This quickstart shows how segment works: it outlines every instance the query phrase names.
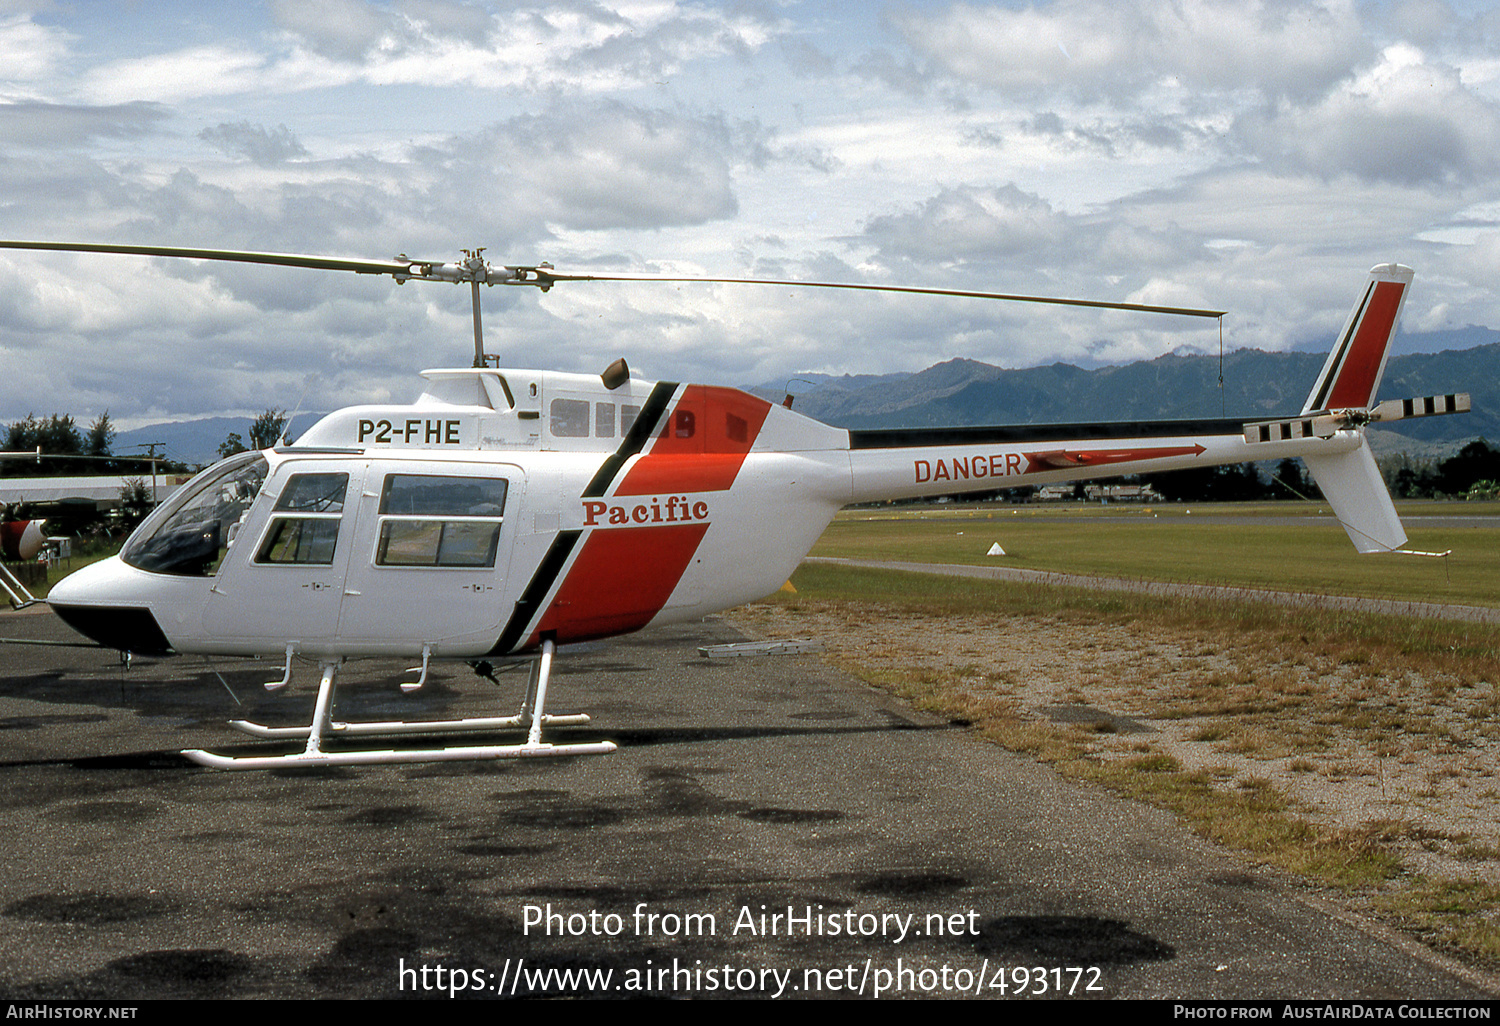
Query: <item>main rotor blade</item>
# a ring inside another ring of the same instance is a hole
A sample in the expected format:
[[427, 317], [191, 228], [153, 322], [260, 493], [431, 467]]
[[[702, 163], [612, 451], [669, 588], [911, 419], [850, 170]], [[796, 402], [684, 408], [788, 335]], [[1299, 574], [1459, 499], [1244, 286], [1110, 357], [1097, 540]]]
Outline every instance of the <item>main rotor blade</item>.
[[525, 268], [540, 280], [536, 283], [549, 288], [552, 281], [621, 281], [753, 284], [922, 294], [1109, 309], [1211, 318], [1225, 316], [1225, 311], [1158, 305], [1075, 299], [930, 287], [749, 278], [721, 278], [687, 277], [632, 274], [591, 274], [560, 272], [550, 268]]
[[68, 252], [84, 252], [168, 257], [267, 264], [316, 269], [342, 270], [371, 274], [410, 274], [414, 265], [421, 266], [424, 262], [393, 260], [376, 261], [292, 254], [179, 247], [20, 241], [0, 241], [0, 248]]
[[0, 241], [0, 249], [9, 249], [139, 255], [263, 264], [391, 275], [401, 282], [409, 279], [535, 286], [545, 291], [561, 281], [598, 281], [768, 285], [933, 295], [1096, 308], [1220, 319], [1225, 311], [1171, 306], [913, 286], [750, 278], [700, 277], [635, 274], [601, 274], [561, 272], [547, 265], [492, 267], [478, 258], [477, 251], [464, 261], [448, 263], [400, 257], [392, 260], [368, 260], [294, 254], [178, 247], [52, 242]]

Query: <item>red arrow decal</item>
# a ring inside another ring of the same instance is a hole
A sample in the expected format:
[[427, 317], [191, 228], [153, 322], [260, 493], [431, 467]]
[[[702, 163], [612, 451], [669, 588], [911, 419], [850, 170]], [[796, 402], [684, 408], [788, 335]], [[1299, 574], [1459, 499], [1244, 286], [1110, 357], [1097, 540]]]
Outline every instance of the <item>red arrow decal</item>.
[[1094, 466], [1147, 460], [1184, 455], [1200, 455], [1206, 450], [1200, 443], [1189, 446], [1165, 447], [1142, 449], [1105, 450], [1058, 450], [1026, 454], [1028, 464], [1025, 473], [1034, 473], [1047, 470]]

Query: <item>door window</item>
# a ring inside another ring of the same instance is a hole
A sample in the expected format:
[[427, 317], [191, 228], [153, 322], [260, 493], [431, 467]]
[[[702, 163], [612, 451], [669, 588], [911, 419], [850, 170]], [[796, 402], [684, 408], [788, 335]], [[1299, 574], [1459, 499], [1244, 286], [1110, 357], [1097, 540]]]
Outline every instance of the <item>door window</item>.
[[274, 506], [272, 519], [255, 561], [262, 564], [329, 565], [333, 563], [348, 481], [348, 473], [292, 474]]
[[379, 505], [380, 523], [375, 563], [380, 566], [485, 568], [494, 566], [507, 493], [507, 480], [500, 478], [391, 474], [386, 478]]

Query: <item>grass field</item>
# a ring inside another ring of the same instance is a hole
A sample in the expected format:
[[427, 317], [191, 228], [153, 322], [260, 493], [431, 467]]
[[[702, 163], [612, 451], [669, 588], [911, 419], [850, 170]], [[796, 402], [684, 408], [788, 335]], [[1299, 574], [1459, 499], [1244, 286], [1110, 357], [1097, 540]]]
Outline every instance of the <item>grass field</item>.
[[[1240, 602], [1198, 600], [898, 572], [831, 564], [805, 564], [792, 579], [796, 588], [736, 612], [737, 620], [762, 637], [819, 637], [830, 661], [913, 705], [967, 726], [974, 736], [1037, 759], [1063, 774], [1159, 806], [1208, 839], [1333, 889], [1353, 904], [1440, 948], [1490, 967], [1500, 966], [1500, 801], [1495, 754], [1500, 748], [1500, 626]], [[921, 537], [929, 522], [885, 523], [886, 544], [904, 528]]]
[[[1427, 517], [1493, 518], [1500, 515], [1500, 503], [1404, 503], [1410, 550], [1451, 553], [1443, 558], [1390, 554], [1359, 555], [1323, 504], [1291, 503], [1098, 507], [1072, 503], [1062, 506], [938, 506], [914, 509], [852, 510], [842, 512], [813, 549], [813, 556], [997, 566], [1077, 574], [1368, 596], [1396, 600], [1500, 606], [1500, 525], [1426, 526]], [[985, 555], [994, 542], [1004, 548], [1005, 556]]]

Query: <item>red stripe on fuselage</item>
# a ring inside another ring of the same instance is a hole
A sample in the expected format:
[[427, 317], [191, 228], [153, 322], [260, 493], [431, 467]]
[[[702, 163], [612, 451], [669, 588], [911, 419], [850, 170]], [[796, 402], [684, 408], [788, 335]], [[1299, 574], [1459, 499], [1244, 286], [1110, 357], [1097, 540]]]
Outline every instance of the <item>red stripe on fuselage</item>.
[[618, 496], [685, 494], [728, 490], [732, 485], [745, 459], [745, 454], [654, 455], [639, 459], [614, 494]]
[[1365, 408], [1372, 402], [1376, 378], [1382, 366], [1404, 289], [1404, 284], [1393, 282], [1378, 282], [1366, 310], [1324, 405], [1326, 409]]
[[733, 388], [692, 385], [685, 387], [675, 407], [666, 416], [663, 430], [654, 440], [649, 451], [637, 460], [613, 494], [635, 495], [721, 491], [730, 489], [772, 406], [766, 401]]
[[[690, 566], [710, 523], [697, 519], [692, 523], [667, 526], [591, 527], [556, 594], [530, 636], [527, 645], [535, 645], [543, 634], [552, 634], [558, 642], [573, 642], [613, 636], [641, 629], [660, 612]], [[653, 438], [648, 451], [636, 459], [610, 496], [682, 495], [730, 490], [770, 411], [772, 404], [736, 389], [689, 384], [665, 416], [662, 429]]]
[[703, 523], [675, 526], [592, 530], [527, 645], [535, 645], [543, 634], [554, 633], [556, 642], [575, 642], [627, 633], [644, 627], [664, 606], [691, 563], [709, 524]]

